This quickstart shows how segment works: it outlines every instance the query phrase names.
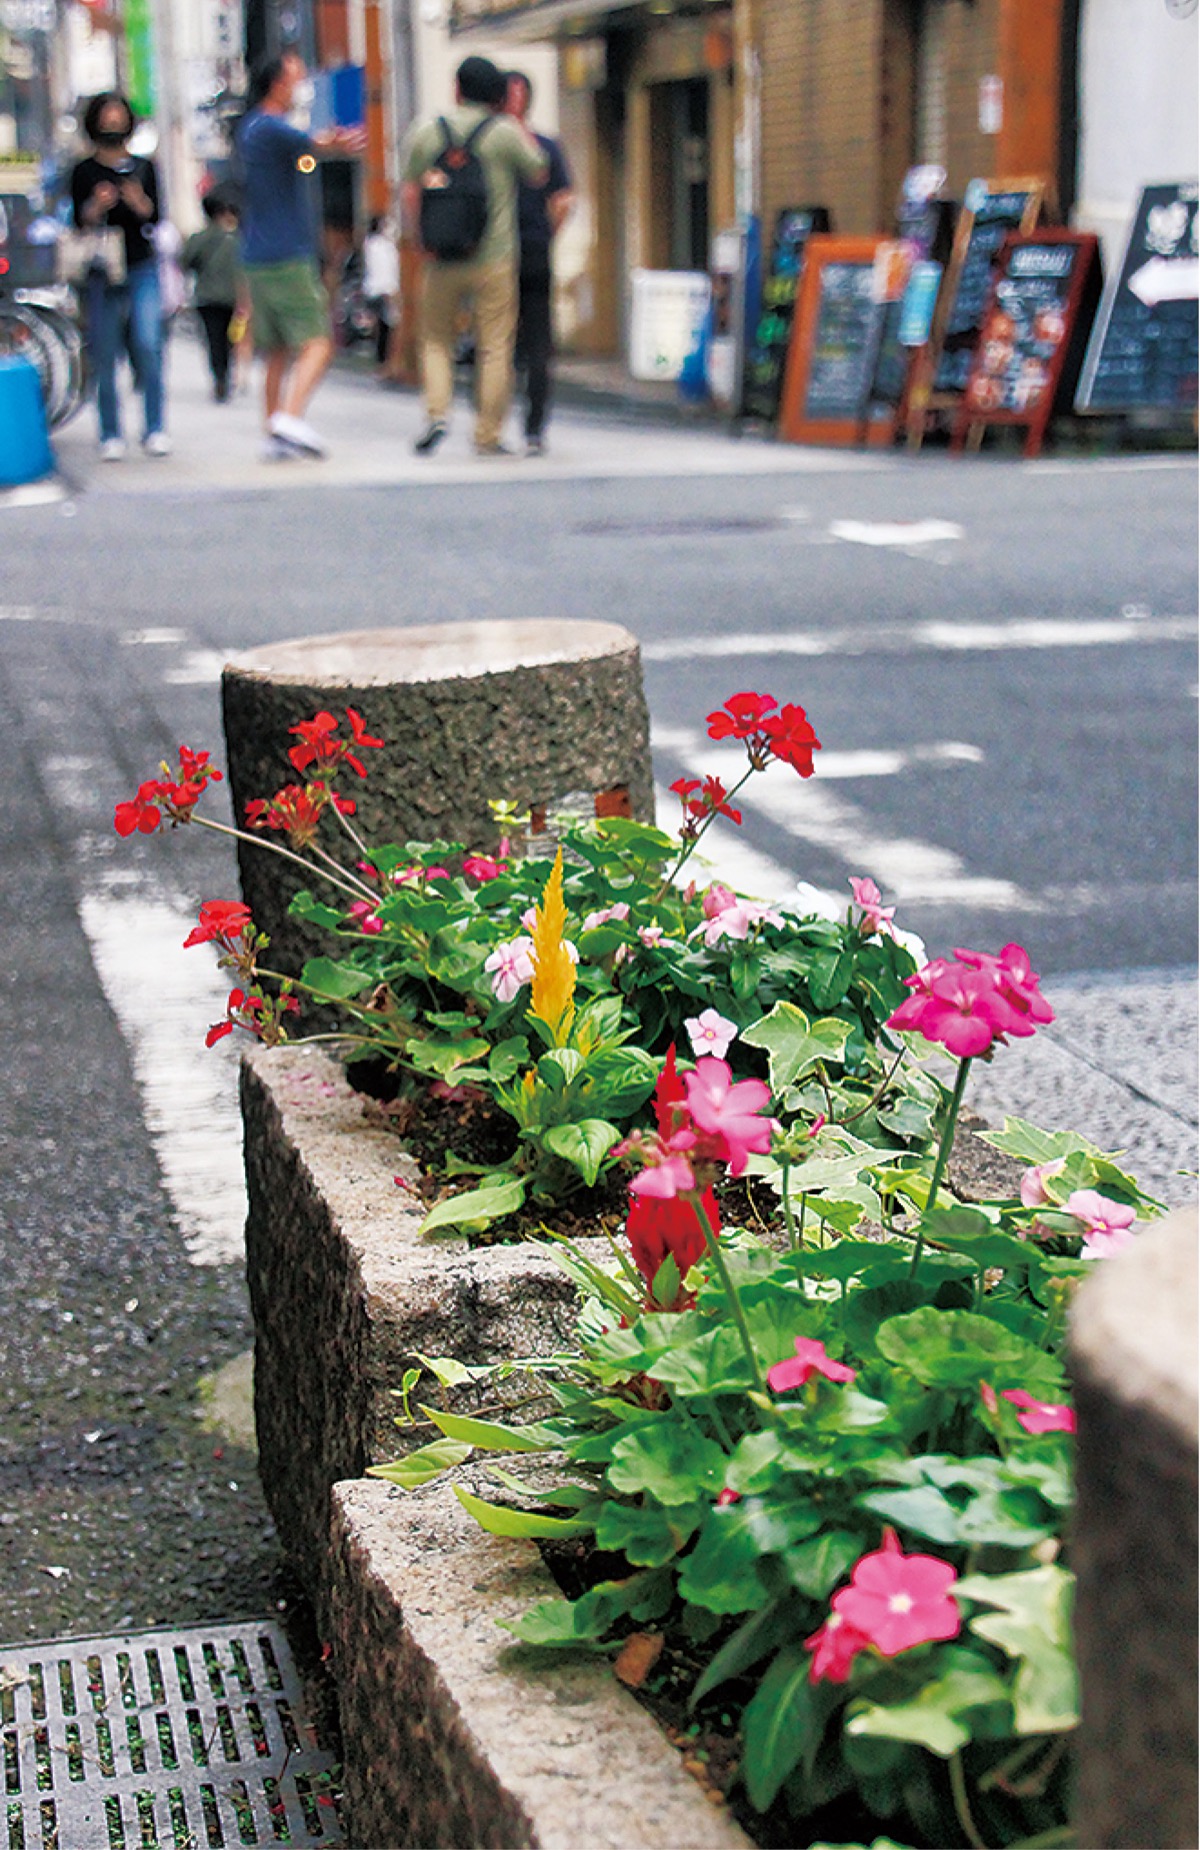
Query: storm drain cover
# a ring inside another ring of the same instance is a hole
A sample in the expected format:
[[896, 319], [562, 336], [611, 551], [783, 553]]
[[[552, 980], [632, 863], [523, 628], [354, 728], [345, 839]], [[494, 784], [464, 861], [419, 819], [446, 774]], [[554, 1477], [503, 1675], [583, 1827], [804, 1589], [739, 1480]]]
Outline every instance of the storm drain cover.
[[249, 1623], [0, 1648], [0, 1733], [3, 1739], [6, 1815], [0, 1850], [219, 1850], [240, 1845], [342, 1845], [335, 1763], [306, 1718], [302, 1687], [286, 1638], [275, 1623]]

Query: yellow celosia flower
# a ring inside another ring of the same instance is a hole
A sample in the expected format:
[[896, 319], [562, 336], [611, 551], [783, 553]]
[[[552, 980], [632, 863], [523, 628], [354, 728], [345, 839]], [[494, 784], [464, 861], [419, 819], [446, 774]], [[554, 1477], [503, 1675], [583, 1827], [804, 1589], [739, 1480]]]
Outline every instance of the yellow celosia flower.
[[564, 942], [566, 914], [563, 892], [563, 860], [560, 848], [550, 877], [535, 913], [535, 923], [531, 934], [533, 971], [531, 986], [531, 1009], [551, 1030], [558, 1045], [565, 1044], [574, 1014], [575, 964]]

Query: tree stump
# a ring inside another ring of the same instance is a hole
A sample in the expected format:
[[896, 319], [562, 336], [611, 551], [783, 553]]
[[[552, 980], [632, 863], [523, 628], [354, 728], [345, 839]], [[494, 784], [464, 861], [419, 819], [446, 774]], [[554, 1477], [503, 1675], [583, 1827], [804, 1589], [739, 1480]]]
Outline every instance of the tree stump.
[[[368, 777], [340, 776], [338, 789], [357, 803], [355, 826], [370, 845], [445, 840], [476, 851], [494, 849], [498, 836], [488, 800], [503, 799], [541, 819], [559, 809], [654, 820], [648, 714], [636, 639], [615, 623], [518, 621], [460, 623], [326, 635], [274, 643], [243, 655], [222, 674], [222, 696], [231, 796], [240, 823], [248, 801], [306, 779], [289, 763], [290, 727], [323, 709], [333, 712], [346, 734], [345, 709], [352, 706], [387, 749], [367, 752]], [[338, 897], [296, 866], [246, 843], [238, 843], [242, 893], [260, 928], [271, 936], [270, 967], [297, 975], [306, 957], [329, 952], [329, 936], [286, 915], [293, 894], [306, 886], [336, 906]], [[348, 844], [334, 818], [323, 818], [321, 843], [345, 863]]]
[[1077, 1504], [1071, 1559], [1078, 1577], [1074, 1627], [1082, 1690], [1077, 1841], [1096, 1850], [1193, 1850], [1200, 1839], [1197, 1799], [1197, 1214], [1191, 1208], [1151, 1228], [1125, 1253], [1100, 1263], [1078, 1298], [1072, 1320], [1071, 1359], [1078, 1419]]

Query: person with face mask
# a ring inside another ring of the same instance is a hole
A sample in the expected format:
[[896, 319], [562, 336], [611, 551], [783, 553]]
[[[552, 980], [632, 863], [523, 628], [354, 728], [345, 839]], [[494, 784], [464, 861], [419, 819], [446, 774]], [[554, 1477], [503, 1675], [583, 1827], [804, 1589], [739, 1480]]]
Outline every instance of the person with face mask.
[[70, 179], [74, 223], [83, 232], [113, 227], [123, 233], [124, 275], [119, 281], [98, 261], [85, 279], [88, 338], [96, 381], [102, 459], [114, 463], [125, 456], [117, 373], [121, 353], [129, 351], [144, 405], [143, 449], [153, 457], [167, 456], [173, 447], [166, 433], [161, 309], [155, 229], [160, 220], [158, 177], [152, 161], [129, 154], [127, 145], [136, 124], [129, 102], [117, 92], [104, 92], [92, 99], [84, 115], [84, 131], [95, 152], [75, 165]]

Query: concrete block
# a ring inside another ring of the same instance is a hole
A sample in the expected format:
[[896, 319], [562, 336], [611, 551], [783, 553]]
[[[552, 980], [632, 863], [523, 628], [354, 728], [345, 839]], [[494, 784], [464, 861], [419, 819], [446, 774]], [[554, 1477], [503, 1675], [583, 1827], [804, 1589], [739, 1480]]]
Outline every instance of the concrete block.
[[[497, 840], [488, 800], [509, 799], [523, 809], [560, 806], [569, 797], [590, 814], [596, 796], [611, 798], [612, 810], [652, 822], [654, 809], [648, 721], [637, 641], [619, 624], [499, 620], [328, 635], [277, 643], [242, 655], [222, 676], [222, 698], [232, 802], [239, 820], [248, 801], [303, 778], [288, 761], [289, 727], [325, 708], [341, 719], [347, 705], [359, 710], [371, 734], [386, 740], [386, 751], [367, 751], [368, 778], [344, 777], [342, 787], [358, 804], [356, 826], [371, 845], [440, 838], [491, 849]], [[329, 951], [329, 935], [286, 917], [291, 897], [306, 884], [328, 899], [331, 894], [281, 858], [238, 843], [242, 895], [272, 940], [271, 967], [296, 974], [306, 957]], [[326, 817], [321, 840], [344, 860], [346, 841], [335, 820]]]
[[[328, 1563], [329, 1494], [335, 1481], [361, 1476], [369, 1464], [392, 1460], [430, 1436], [394, 1425], [400, 1405], [395, 1392], [416, 1354], [449, 1355], [469, 1365], [556, 1352], [571, 1339], [576, 1293], [547, 1246], [531, 1242], [470, 1248], [463, 1237], [426, 1241], [417, 1236], [424, 1209], [406, 1202], [393, 1177], [419, 1173], [395, 1135], [369, 1121], [338, 1066], [314, 1047], [253, 1051], [242, 1064], [242, 1093], [248, 1197], [247, 1274], [255, 1328], [254, 1397], [262, 1482], [283, 1543], [319, 1612], [322, 1607]], [[489, 1404], [518, 1398], [529, 1390], [518, 1376], [505, 1387], [488, 1389]], [[478, 1396], [469, 1390], [456, 1390], [446, 1404], [473, 1412]]]
[[1200, 1838], [1197, 1798], [1197, 1488], [1198, 1388], [1197, 1342], [1198, 1230], [1195, 1208], [1178, 1212], [1146, 1231], [1126, 1252], [1100, 1263], [1077, 1297], [1071, 1323], [1070, 1355], [1078, 1420], [1077, 1503], [1071, 1559], [1078, 1578], [1074, 1633], [1082, 1687], [1077, 1842], [1099, 1850], [1193, 1850]]
[[556, 1591], [534, 1545], [484, 1535], [443, 1483], [410, 1494], [374, 1481], [340, 1484], [334, 1490], [330, 1635], [345, 1737], [345, 1795], [351, 1842], [364, 1850], [579, 1850], [748, 1850], [749, 1840], [725, 1811], [708, 1803], [653, 1720], [617, 1682], [605, 1660], [523, 1651], [497, 1626]]

